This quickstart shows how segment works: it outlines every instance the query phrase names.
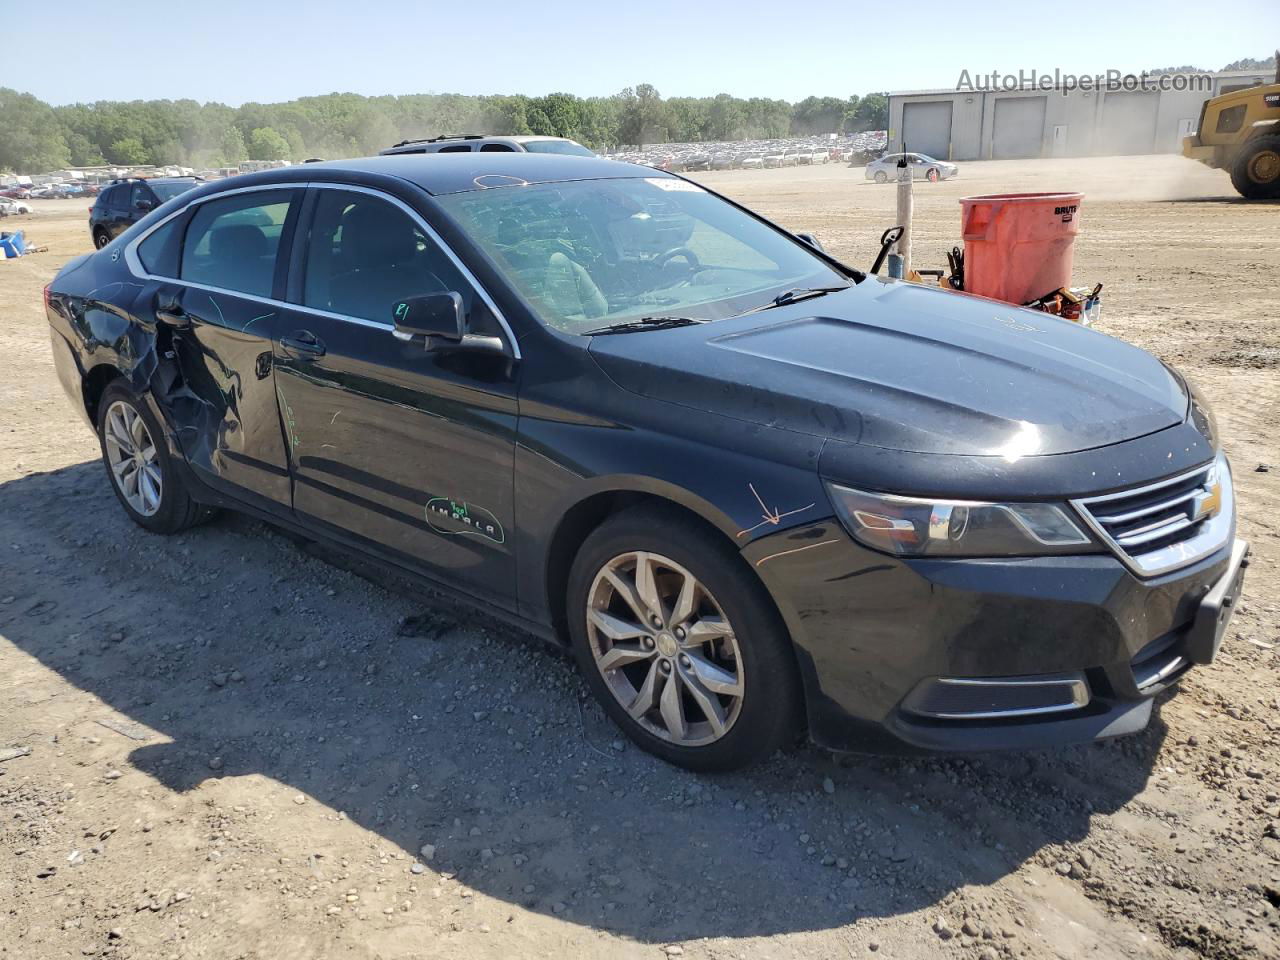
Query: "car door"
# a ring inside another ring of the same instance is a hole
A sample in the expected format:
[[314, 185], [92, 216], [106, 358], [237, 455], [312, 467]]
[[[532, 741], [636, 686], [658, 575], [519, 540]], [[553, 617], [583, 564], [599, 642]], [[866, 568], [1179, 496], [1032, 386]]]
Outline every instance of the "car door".
[[291, 487], [272, 369], [273, 341], [283, 320], [277, 301], [282, 297], [291, 233], [301, 205], [302, 189], [275, 188], [236, 192], [206, 199], [146, 236], [131, 255], [148, 279], [134, 312], [155, 318], [161, 350], [167, 345], [178, 373], [162, 399], [172, 418], [185, 459], [206, 484], [262, 508], [288, 510], [291, 505]]
[[300, 519], [358, 539], [398, 560], [514, 608], [513, 476], [516, 405], [515, 367], [508, 356], [425, 351], [424, 344], [393, 335], [393, 306], [405, 297], [448, 290], [461, 294], [472, 332], [502, 336], [513, 353], [492, 305], [423, 220], [402, 202], [367, 189], [314, 185], [291, 271], [289, 298], [293, 302], [274, 361], [294, 482], [293, 508]]

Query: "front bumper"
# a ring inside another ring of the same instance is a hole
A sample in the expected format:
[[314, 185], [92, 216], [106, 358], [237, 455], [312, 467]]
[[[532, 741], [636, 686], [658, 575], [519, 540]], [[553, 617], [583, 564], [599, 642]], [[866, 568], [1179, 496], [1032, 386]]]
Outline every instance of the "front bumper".
[[1195, 564], [1157, 578], [1138, 579], [1110, 554], [992, 560], [897, 559], [862, 548], [832, 520], [757, 540], [743, 552], [767, 585], [790, 629], [805, 680], [810, 731], [814, 741], [833, 749], [881, 752], [926, 751], [977, 751], [1054, 746], [1138, 732], [1150, 721], [1153, 698], [1197, 664], [1212, 662], [1234, 607], [1248, 560], [1248, 545], [1238, 539]]

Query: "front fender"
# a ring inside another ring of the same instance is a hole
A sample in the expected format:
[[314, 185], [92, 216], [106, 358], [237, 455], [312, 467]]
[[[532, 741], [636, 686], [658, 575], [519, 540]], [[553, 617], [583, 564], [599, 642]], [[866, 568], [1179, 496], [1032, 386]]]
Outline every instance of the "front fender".
[[644, 427], [598, 419], [521, 416], [515, 466], [519, 596], [522, 610], [530, 619], [551, 623], [547, 588], [556, 575], [551, 554], [560, 526], [580, 505], [605, 493], [644, 494], [684, 507], [719, 531], [740, 550], [760, 537], [832, 515], [829, 501], [816, 470], [823, 440], [808, 435], [762, 426], [646, 399]]

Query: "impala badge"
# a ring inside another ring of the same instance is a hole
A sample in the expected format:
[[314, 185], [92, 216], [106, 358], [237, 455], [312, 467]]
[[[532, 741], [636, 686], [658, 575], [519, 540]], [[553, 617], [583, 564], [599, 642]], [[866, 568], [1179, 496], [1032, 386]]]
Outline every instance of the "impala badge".
[[429, 499], [425, 507], [425, 518], [433, 530], [446, 535], [479, 536], [499, 544], [505, 543], [505, 535], [502, 525], [490, 511], [470, 503], [443, 497]]

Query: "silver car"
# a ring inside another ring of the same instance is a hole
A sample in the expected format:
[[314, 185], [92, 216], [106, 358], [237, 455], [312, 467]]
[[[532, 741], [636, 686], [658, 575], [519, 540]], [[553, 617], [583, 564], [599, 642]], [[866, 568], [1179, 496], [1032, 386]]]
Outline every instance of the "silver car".
[[[925, 179], [931, 181], [945, 180], [958, 174], [958, 166], [950, 162], [938, 160], [927, 155], [909, 152], [906, 156], [914, 179]], [[892, 153], [868, 163], [865, 169], [865, 178], [879, 183], [896, 181], [898, 177], [898, 165], [903, 153]]]

